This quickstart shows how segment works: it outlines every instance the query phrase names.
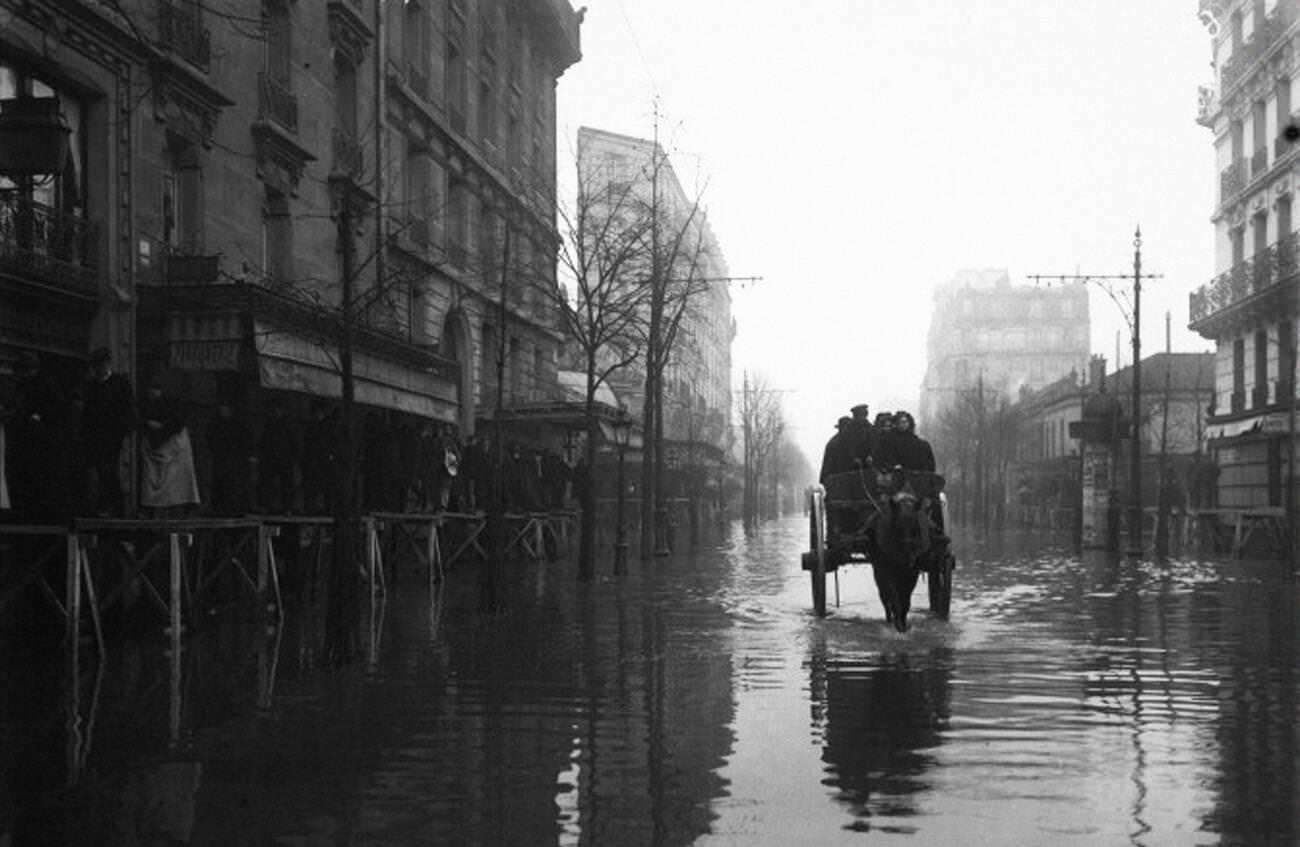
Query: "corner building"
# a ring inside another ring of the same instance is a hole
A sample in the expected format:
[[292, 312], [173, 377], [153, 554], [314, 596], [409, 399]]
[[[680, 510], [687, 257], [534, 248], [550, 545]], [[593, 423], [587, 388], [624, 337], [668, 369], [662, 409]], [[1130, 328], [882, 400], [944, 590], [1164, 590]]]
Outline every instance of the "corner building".
[[1212, 37], [1215, 78], [1200, 90], [1198, 121], [1212, 132], [1218, 171], [1218, 198], [1213, 213], [1216, 262], [1214, 278], [1190, 294], [1190, 328], [1215, 343], [1215, 376], [1206, 434], [1208, 452], [1218, 467], [1218, 506], [1235, 509], [1285, 505], [1288, 455], [1293, 438], [1292, 414], [1296, 396], [1295, 351], [1300, 248], [1293, 221], [1296, 187], [1300, 177], [1300, 147], [1287, 129], [1297, 125], [1295, 80], [1300, 74], [1300, 3], [1295, 0], [1247, 0], [1224, 3], [1202, 2], [1200, 11]]
[[[0, 156], [0, 284], [6, 304], [0, 324], [0, 375], [24, 349], [40, 352], [65, 389], [81, 379], [89, 349], [109, 345], [118, 368], [138, 382], [154, 378], [185, 401], [196, 433], [219, 402], [230, 402], [255, 423], [274, 397], [300, 417], [313, 397], [339, 397], [338, 339], [347, 328], [353, 343], [358, 402], [395, 421], [444, 420], [468, 434], [499, 406], [526, 404], [553, 390], [559, 337], [553, 311], [555, 232], [555, 106], [557, 79], [580, 57], [579, 16], [565, 0], [241, 0], [220, 4], [175, 0], [33, 0], [0, 8], [0, 104], [5, 152], [41, 150], [44, 143], [11, 117], [39, 98], [70, 142], [58, 161], [33, 174], [13, 155]], [[502, 377], [497, 379], [497, 353], [506, 354]]]

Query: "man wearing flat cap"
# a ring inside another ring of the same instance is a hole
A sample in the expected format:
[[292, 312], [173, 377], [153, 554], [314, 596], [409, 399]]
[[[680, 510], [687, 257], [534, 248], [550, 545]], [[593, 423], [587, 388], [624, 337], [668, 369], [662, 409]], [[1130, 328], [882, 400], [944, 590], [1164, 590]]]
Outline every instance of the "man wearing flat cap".
[[870, 421], [868, 404], [862, 403], [854, 406], [850, 409], [852, 416], [849, 426], [852, 458], [856, 459], [861, 464], [866, 465], [876, 450], [876, 433]]

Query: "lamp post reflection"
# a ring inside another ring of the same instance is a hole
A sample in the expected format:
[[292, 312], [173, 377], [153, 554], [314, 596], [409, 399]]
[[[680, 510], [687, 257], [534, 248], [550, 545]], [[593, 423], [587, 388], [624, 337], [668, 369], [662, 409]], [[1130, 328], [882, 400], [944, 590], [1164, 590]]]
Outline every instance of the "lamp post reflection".
[[621, 405], [613, 423], [613, 428], [618, 452], [617, 481], [616, 532], [614, 570], [616, 574], [626, 573], [626, 564], [628, 543], [626, 535], [625, 512], [626, 487], [625, 480], [625, 454], [630, 438], [631, 420], [626, 408]]

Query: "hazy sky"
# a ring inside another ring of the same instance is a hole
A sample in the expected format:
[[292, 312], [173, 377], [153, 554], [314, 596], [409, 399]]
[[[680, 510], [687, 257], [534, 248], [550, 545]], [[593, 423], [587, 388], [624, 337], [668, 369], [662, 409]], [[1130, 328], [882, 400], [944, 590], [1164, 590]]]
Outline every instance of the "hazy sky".
[[[658, 101], [660, 136], [688, 190], [697, 179], [731, 273], [764, 279], [732, 290], [739, 335], [733, 350], [736, 385], [743, 369], [762, 372], [785, 396], [798, 441], [816, 461], [837, 417], [856, 402], [915, 411], [923, 373], [932, 288], [963, 268], [1007, 268], [1015, 282], [1037, 273], [1131, 274], [1135, 225], [1143, 229], [1143, 270], [1165, 275], [1142, 286], [1143, 356], [1165, 349], [1165, 311], [1172, 311], [1174, 350], [1205, 350], [1213, 345], [1187, 330], [1189, 292], [1214, 276], [1212, 213], [1217, 179], [1210, 131], [1196, 123], [1197, 86], [1211, 82], [1210, 43], [1193, 0], [936, 0], [922, 3], [878, 0], [575, 0], [588, 7], [582, 32], [584, 58], [561, 77], [559, 91], [560, 170], [571, 171], [574, 137], [582, 124], [645, 138], [654, 133], [654, 102]], [[1120, 310], [1098, 286], [1091, 287], [1092, 347], [1114, 365], [1117, 331], [1128, 364], [1130, 335]]]

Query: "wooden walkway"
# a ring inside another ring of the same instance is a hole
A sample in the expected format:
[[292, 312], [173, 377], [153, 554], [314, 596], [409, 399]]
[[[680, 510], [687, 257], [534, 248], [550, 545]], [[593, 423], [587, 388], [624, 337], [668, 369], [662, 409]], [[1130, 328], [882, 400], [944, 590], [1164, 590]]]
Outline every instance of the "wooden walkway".
[[[319, 578], [336, 523], [329, 516], [251, 515], [235, 518], [153, 519], [76, 519], [69, 525], [0, 525], [0, 546], [7, 552], [23, 547], [23, 556], [6, 555], [0, 565], [7, 571], [0, 594], [0, 613], [31, 589], [41, 593], [66, 621], [68, 639], [74, 644], [80, 637], [83, 616], [88, 613], [98, 645], [103, 646], [101, 615], [115, 606], [124, 606], [139, 596], [165, 613], [170, 638], [179, 642], [190, 615], [220, 588], [228, 595], [233, 583], [258, 609], [283, 618], [281, 567], [273, 541], [290, 528], [307, 556], [311, 578]], [[373, 512], [361, 517], [365, 541], [364, 574], [373, 597], [387, 590], [385, 573], [404, 554], [412, 555], [426, 573], [430, 586], [444, 578], [446, 570], [471, 556], [485, 557], [486, 512], [449, 512], [427, 513]], [[566, 553], [576, 511], [507, 513], [505, 553], [540, 561]]]

